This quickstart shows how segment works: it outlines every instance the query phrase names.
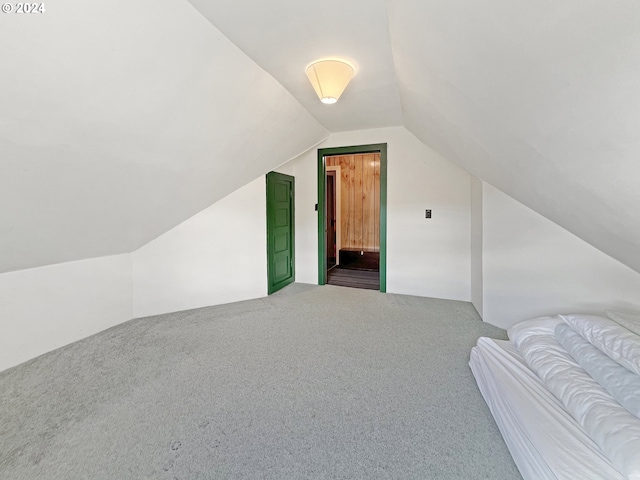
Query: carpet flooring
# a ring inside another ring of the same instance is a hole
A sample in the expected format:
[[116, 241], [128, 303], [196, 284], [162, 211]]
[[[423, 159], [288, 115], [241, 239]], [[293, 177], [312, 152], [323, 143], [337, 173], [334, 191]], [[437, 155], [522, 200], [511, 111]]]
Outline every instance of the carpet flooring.
[[31, 479], [198, 479], [521, 479], [476, 385], [467, 364], [471, 347], [481, 334], [504, 339], [504, 331], [481, 322], [471, 304], [335, 287], [294, 284], [267, 298], [133, 320], [0, 373], [0, 479]]
[[380, 289], [379, 271], [376, 271], [344, 268], [339, 266], [337, 266], [327, 271], [327, 283], [331, 285], [376, 290]]

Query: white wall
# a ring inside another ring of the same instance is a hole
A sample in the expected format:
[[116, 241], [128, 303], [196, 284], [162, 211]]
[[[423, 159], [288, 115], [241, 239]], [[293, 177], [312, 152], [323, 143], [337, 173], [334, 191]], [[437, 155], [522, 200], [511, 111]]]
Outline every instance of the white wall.
[[[470, 175], [423, 144], [402, 127], [334, 133], [317, 148], [381, 143], [388, 143], [388, 191], [387, 292], [470, 301]], [[287, 170], [294, 172], [296, 179], [296, 276], [298, 282], [317, 283], [317, 214], [314, 207], [317, 202], [317, 150], [313, 149], [286, 165]], [[425, 209], [432, 209], [433, 219], [425, 219]]]
[[92, 259], [0, 274], [0, 371], [133, 318], [261, 297], [267, 295], [266, 238], [266, 197], [265, 178], [261, 176], [133, 253]]
[[132, 318], [131, 254], [124, 254], [13, 272], [0, 275], [0, 371], [101, 331]]
[[267, 296], [266, 223], [266, 177], [260, 177], [214, 204], [133, 253], [134, 317], [146, 316]]
[[303, 283], [317, 284], [318, 279], [317, 228], [317, 215], [315, 211], [315, 205], [317, 201], [317, 159], [317, 148], [323, 148], [325, 144], [321, 144], [293, 160], [277, 168], [275, 171], [295, 177], [295, 267], [296, 282]]
[[519, 321], [541, 315], [569, 312], [600, 313], [606, 308], [625, 310], [640, 310], [640, 275], [636, 272], [488, 184], [483, 183], [483, 246], [484, 320], [505, 328]]
[[481, 317], [483, 316], [483, 257], [483, 224], [482, 181], [476, 177], [472, 177], [471, 180], [471, 300], [474, 306]]
[[[378, 143], [388, 143], [388, 292], [471, 301], [486, 321], [504, 328], [530, 317], [561, 312], [600, 312], [605, 308], [640, 310], [640, 275], [495, 188], [473, 177], [428, 148], [402, 127], [333, 134], [320, 148]], [[98, 258], [8, 273], [0, 275], [0, 366], [1, 370], [133, 318], [261, 297], [267, 295], [266, 227], [266, 198], [265, 177], [258, 178], [131, 254]], [[276, 169], [296, 177], [296, 282], [317, 283], [317, 195], [316, 148]], [[431, 221], [423, 217], [427, 207], [434, 212]]]

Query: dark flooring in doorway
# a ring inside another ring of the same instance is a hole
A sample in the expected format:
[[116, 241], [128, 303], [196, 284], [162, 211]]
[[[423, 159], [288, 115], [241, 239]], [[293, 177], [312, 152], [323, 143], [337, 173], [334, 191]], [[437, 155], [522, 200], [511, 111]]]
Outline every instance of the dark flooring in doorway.
[[327, 283], [331, 285], [365, 289], [378, 290], [380, 289], [379, 275], [378, 271], [356, 269], [348, 269], [340, 266], [336, 266], [327, 272]]

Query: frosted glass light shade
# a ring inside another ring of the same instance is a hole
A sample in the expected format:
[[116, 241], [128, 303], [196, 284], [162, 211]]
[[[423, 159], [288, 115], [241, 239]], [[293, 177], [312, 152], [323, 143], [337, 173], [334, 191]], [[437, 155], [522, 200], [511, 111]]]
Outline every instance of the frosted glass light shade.
[[307, 68], [306, 73], [315, 91], [322, 102], [329, 104], [336, 103], [355, 73], [352, 66], [344, 62], [336, 60], [324, 60], [312, 64]]

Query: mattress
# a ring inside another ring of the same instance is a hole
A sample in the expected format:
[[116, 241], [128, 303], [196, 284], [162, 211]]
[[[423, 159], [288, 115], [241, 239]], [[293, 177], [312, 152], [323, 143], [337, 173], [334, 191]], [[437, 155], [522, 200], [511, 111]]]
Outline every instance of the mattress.
[[554, 395], [550, 392], [526, 363], [511, 342], [481, 338], [471, 352], [470, 365], [482, 394], [497, 424], [515, 462], [525, 480], [574, 480], [578, 478], [586, 480], [622, 480], [626, 477], [616, 469]]

